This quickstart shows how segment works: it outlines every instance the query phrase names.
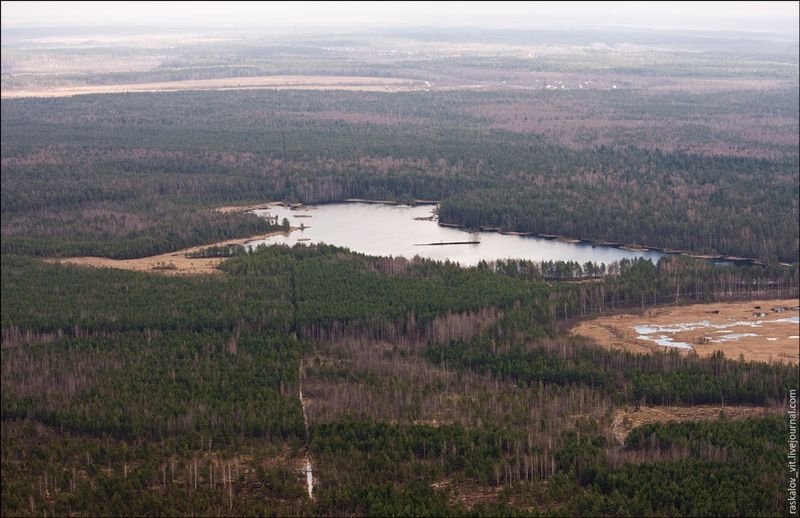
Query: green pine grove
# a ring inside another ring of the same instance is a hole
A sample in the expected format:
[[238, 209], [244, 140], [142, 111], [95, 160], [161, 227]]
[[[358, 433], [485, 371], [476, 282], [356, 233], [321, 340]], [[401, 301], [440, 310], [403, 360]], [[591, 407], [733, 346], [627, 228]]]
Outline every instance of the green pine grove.
[[[703, 261], [682, 259], [670, 268], [629, 261], [609, 266], [621, 274], [598, 280], [605, 290], [576, 294], [576, 284], [538, 279], [532, 265], [463, 267], [423, 260], [407, 262], [400, 271], [391, 259], [369, 257], [331, 246], [265, 247], [227, 259], [219, 276], [179, 277], [58, 265], [13, 255], [2, 257], [2, 515], [477, 515], [786, 515], [783, 491], [786, 417], [779, 412], [799, 378], [795, 366], [747, 362], [719, 353], [708, 359], [674, 352], [648, 355], [612, 352], [561, 331], [563, 301], [568, 301], [567, 318], [580, 313], [582, 296], [588, 313], [614, 299], [621, 306], [653, 305], [675, 293], [670, 281], [676, 267], [706, 287], [702, 297], [722, 297], [731, 274], [765, 283], [784, 296], [797, 288], [797, 278], [780, 269], [724, 267], [709, 270]], [[717, 404], [763, 406], [763, 418], [637, 427], [622, 445], [608, 432], [613, 409], [636, 405]], [[307, 454], [313, 463], [314, 499], [308, 499], [302, 469]], [[574, 270], [575, 264], [539, 265], [539, 270]], [[299, 392], [302, 387], [308, 422], [306, 429]]]

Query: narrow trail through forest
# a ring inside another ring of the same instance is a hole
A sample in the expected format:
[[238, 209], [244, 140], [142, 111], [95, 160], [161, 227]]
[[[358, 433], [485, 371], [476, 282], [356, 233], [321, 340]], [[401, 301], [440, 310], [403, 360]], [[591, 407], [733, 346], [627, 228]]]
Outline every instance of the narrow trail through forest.
[[313, 485], [314, 483], [312, 466], [310, 454], [310, 437], [307, 412], [302, 390], [303, 368], [301, 359], [299, 370], [298, 384], [299, 388], [299, 397], [302, 408], [305, 431], [306, 439], [306, 450], [304, 468], [306, 479], [307, 490], [309, 499], [313, 500]]

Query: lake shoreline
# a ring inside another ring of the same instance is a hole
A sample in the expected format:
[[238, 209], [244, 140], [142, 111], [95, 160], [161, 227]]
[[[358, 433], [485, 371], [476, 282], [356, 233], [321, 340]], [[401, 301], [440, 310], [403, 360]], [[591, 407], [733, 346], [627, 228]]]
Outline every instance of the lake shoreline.
[[[225, 258], [192, 258], [185, 255], [208, 247], [232, 245], [243, 245], [279, 236], [288, 236], [291, 232], [311, 228], [307, 226], [292, 226], [288, 232], [276, 231], [258, 235], [220, 241], [147, 257], [128, 259], [115, 259], [100, 257], [84, 257], [44, 258], [48, 262], [90, 266], [95, 267], [108, 267], [136, 271], [146, 271], [169, 275], [219, 274], [217, 267]], [[578, 239], [556, 234], [508, 231], [493, 227], [472, 228], [457, 224], [440, 222], [433, 216], [424, 219], [433, 222], [435, 219], [438, 227], [455, 229], [467, 232], [483, 232], [518, 237], [530, 237], [571, 244], [610, 248], [633, 252], [655, 252], [667, 255], [676, 255], [712, 261], [725, 261], [738, 265], [765, 265], [760, 260], [753, 258], [746, 258], [716, 254], [698, 254], [691, 251], [617, 242], [604, 240]], [[413, 200], [414, 205], [396, 201], [370, 200], [351, 198], [346, 200], [306, 204], [277, 201], [217, 207], [210, 210], [224, 213], [243, 212], [252, 212], [269, 209], [278, 206], [294, 211], [339, 204], [359, 204], [415, 207], [422, 206], [439, 205], [437, 200]], [[459, 241], [421, 243], [423, 245], [464, 244], [476, 244], [480, 241]], [[304, 237], [296, 239], [299, 242], [309, 242], [311, 238]], [[419, 247], [419, 243], [412, 245]]]
[[[730, 262], [737, 266], [750, 265], [765, 266], [764, 262], [756, 258], [742, 257], [720, 254], [705, 254], [683, 249], [678, 249], [634, 243], [627, 243], [602, 239], [582, 238], [557, 234], [509, 230], [504, 230], [499, 227], [482, 226], [476, 227], [470, 227], [454, 223], [441, 222], [437, 220], [437, 224], [442, 227], [459, 229], [468, 232], [483, 232], [498, 233], [502, 235], [525, 237], [533, 237], [573, 244], [581, 244], [613, 248], [633, 252], [656, 252], [667, 255], [681, 256], [711, 261]], [[440, 205], [440, 200], [414, 199], [410, 204], [403, 202], [391, 200], [373, 200], [357, 198], [348, 198], [343, 200], [335, 201], [316, 202], [308, 204], [276, 201], [238, 206], [229, 206], [213, 209], [222, 212], [246, 212], [256, 210], [268, 210], [271, 206], [278, 205], [295, 209], [344, 203], [357, 203], [375, 205], [404, 206], [412, 207], [422, 205]]]
[[648, 245], [635, 244], [595, 239], [578, 238], [556, 234], [540, 233], [517, 231], [505, 231], [495, 227], [470, 227], [460, 224], [437, 222], [439, 226], [459, 229], [469, 232], [496, 232], [500, 234], [525, 237], [533, 237], [573, 244], [584, 244], [594, 246], [608, 247], [635, 252], [645, 252], [650, 251], [657, 252], [667, 255], [676, 255], [712, 261], [722, 261], [729, 262], [739, 265], [754, 265], [765, 266], [764, 262], [755, 258], [748, 258], [718, 254], [702, 254], [689, 251]]
[[[454, 261], [464, 266], [475, 266], [481, 262], [509, 258], [517, 258], [534, 261], [576, 261], [580, 264], [588, 262], [609, 264], [624, 258], [645, 257], [656, 262], [663, 254], [643, 247], [631, 247], [627, 250], [620, 247], [592, 246], [587, 242], [562, 236], [551, 236], [557, 239], [545, 239], [526, 232], [508, 231], [500, 228], [488, 227], [473, 229], [437, 221], [437, 200], [416, 199], [406, 202], [387, 200], [371, 200], [356, 198], [349, 198], [345, 200], [305, 204], [284, 201], [256, 205], [252, 210], [256, 215], [289, 219], [291, 226], [305, 227], [306, 234], [302, 236], [303, 241], [318, 242], [348, 248], [356, 252], [374, 256], [403, 256], [409, 258], [419, 255], [425, 258], [441, 261]], [[265, 244], [283, 244], [292, 246], [300, 242], [301, 238], [294, 234], [291, 238], [266, 240]], [[455, 247], [432, 246], [441, 244], [479, 245], [457, 251]], [[472, 233], [481, 232], [481, 236], [465, 236], [463, 232]], [[448, 251], [432, 251], [444, 248]]]

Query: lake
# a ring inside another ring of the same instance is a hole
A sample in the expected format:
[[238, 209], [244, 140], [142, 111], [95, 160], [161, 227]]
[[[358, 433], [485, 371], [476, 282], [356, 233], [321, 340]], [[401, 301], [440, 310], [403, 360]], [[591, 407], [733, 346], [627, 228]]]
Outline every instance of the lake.
[[[630, 251], [607, 246], [595, 246], [581, 243], [577, 244], [537, 237], [502, 234], [495, 232], [469, 232], [462, 229], [438, 226], [434, 205], [421, 205], [413, 206], [366, 203], [337, 203], [314, 206], [304, 206], [295, 210], [279, 205], [252, 211], [259, 216], [277, 216], [279, 224], [286, 217], [292, 227], [305, 227], [286, 236], [279, 235], [263, 240], [249, 242], [248, 246], [255, 247], [262, 243], [271, 244], [324, 243], [348, 248], [352, 251], [377, 256], [403, 256], [410, 259], [416, 256], [442, 261], [449, 260], [465, 266], [473, 266], [482, 260], [488, 261], [510, 258], [525, 259], [533, 261], [576, 261], [582, 264], [588, 261], [607, 264], [626, 258], [644, 257], [656, 261], [665, 254], [654, 251]], [[478, 241], [474, 244], [437, 244]], [[423, 246], [436, 242], [436, 246]]]

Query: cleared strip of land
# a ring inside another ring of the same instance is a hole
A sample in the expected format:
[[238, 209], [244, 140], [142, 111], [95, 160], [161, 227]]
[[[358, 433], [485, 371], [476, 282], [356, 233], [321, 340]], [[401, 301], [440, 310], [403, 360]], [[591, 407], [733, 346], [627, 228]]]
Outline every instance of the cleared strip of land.
[[141, 258], [122, 260], [98, 257], [76, 257], [47, 259], [48, 262], [79, 265], [103, 268], [113, 268], [136, 271], [154, 272], [169, 275], [189, 275], [218, 274], [222, 272], [216, 268], [226, 258], [188, 258], [186, 254], [199, 251], [212, 246], [242, 245], [250, 241], [264, 239], [271, 236], [285, 233], [281, 231], [277, 231], [245, 238], [233, 239], [211, 244], [197, 246], [169, 253]]
[[798, 310], [785, 308], [796, 308], [800, 302], [796, 299], [777, 299], [690, 305], [650, 309], [641, 314], [628, 314], [608, 315], [581, 322], [571, 329], [571, 333], [588, 337], [605, 347], [638, 352], [649, 352], [665, 348], [656, 341], [687, 345], [680, 350], [694, 350], [702, 356], [707, 356], [718, 350], [724, 351], [726, 357], [735, 359], [742, 355], [746, 360], [771, 362], [800, 363], [800, 326], [797, 322]]
[[614, 437], [619, 443], [623, 444], [632, 430], [637, 427], [653, 423], [659, 423], [715, 420], [723, 417], [727, 419], [743, 419], [781, 413], [781, 409], [774, 409], [767, 407], [743, 406], [697, 405], [688, 407], [672, 406], [642, 407], [638, 410], [630, 408], [619, 409], [614, 412], [612, 423], [612, 432]]
[[1, 98], [48, 97], [63, 97], [88, 94], [138, 92], [157, 92], [190, 90], [277, 89], [338, 90], [392, 92], [422, 90], [426, 88], [424, 81], [399, 78], [344, 76], [258, 76], [209, 79], [140, 83], [98, 85], [41, 87], [15, 90], [4, 88], [0, 94]]

